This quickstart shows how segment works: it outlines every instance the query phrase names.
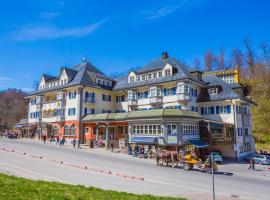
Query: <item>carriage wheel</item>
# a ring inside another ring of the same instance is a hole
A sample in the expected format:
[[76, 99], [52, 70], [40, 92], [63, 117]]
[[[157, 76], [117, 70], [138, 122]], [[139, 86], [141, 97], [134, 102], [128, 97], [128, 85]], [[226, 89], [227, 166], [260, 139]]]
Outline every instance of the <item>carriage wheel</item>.
[[191, 170], [193, 167], [193, 165], [188, 163], [185, 163], [183, 168], [185, 169], [183, 170]]

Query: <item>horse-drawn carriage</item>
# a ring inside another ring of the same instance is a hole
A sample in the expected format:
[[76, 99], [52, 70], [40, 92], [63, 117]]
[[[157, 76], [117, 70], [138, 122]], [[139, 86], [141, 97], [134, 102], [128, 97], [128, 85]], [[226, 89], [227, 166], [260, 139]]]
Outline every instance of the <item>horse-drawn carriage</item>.
[[[156, 154], [156, 160], [157, 166], [162, 165], [166, 165], [164, 166], [168, 167], [170, 163], [172, 167], [179, 167], [184, 169], [185, 170], [192, 170], [195, 166], [198, 170], [208, 172], [206, 173], [211, 173], [212, 171], [212, 164], [210, 156], [203, 164], [203, 161], [197, 156], [193, 153], [183, 153], [183, 152], [179, 154], [177, 151], [169, 150], [158, 150]], [[217, 164], [214, 162], [213, 164], [214, 168], [214, 172], [217, 172], [218, 170]]]

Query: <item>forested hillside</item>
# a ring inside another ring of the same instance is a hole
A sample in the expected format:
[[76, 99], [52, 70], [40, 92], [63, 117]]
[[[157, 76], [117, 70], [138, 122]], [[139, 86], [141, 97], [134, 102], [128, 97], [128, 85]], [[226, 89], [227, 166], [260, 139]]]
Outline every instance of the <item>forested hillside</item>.
[[26, 94], [20, 90], [14, 89], [9, 89], [0, 92], [0, 124], [1, 128], [11, 128], [13, 127], [15, 123], [19, 122], [20, 119], [28, 117], [27, 116], [27, 100], [24, 98]]

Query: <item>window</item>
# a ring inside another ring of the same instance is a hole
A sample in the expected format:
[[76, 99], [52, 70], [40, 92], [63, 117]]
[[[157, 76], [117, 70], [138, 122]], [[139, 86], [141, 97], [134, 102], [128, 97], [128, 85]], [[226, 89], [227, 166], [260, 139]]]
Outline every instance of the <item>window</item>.
[[134, 76], [131, 76], [129, 79], [130, 83], [135, 82], [135, 80]]
[[102, 100], [105, 101], [110, 102], [111, 100], [111, 95], [108, 95], [102, 94]]
[[56, 109], [55, 114], [55, 116], [61, 116], [61, 109]]
[[185, 135], [189, 135], [198, 134], [198, 130], [197, 125], [189, 124], [184, 124], [180, 127], [182, 127], [182, 134]]
[[146, 79], [146, 75], [142, 75], [141, 78], [142, 76], [142, 81], [145, 81]]
[[116, 96], [116, 102], [124, 102], [125, 100], [125, 95], [121, 95], [123, 96]]
[[187, 83], [182, 82], [178, 83], [178, 92], [179, 94], [188, 93], [190, 92], [190, 88], [188, 83]]
[[148, 79], [151, 79], [152, 78], [152, 74], [148, 74]]
[[95, 109], [93, 108], [84, 108], [84, 115], [90, 115], [95, 114]]
[[76, 99], [76, 91], [71, 91], [73, 92], [69, 92], [69, 99]]
[[109, 110], [102, 110], [102, 113], [111, 113], [111, 111]]
[[56, 136], [58, 135], [58, 130], [59, 130], [57, 126], [54, 126], [53, 129], [53, 135]]
[[146, 125], [133, 125], [132, 128], [132, 134], [154, 134], [154, 135], [158, 134], [162, 134], [163, 132], [161, 125], [157, 124], [148, 124]]
[[208, 90], [210, 95], [217, 95], [218, 93], [218, 88], [211, 88]]
[[248, 107], [244, 106], [243, 108], [242, 106], [242, 110], [244, 115], [248, 115], [249, 114], [249, 110]]
[[31, 105], [35, 105], [36, 103], [36, 97], [35, 99], [31, 99], [30, 103]]
[[167, 134], [177, 134], [177, 128], [176, 124], [168, 124], [167, 127]]
[[66, 124], [64, 127], [64, 136], [68, 136], [69, 134], [69, 130], [70, 130], [68, 126]]
[[85, 102], [94, 103], [95, 101], [95, 93], [91, 93], [86, 91], [85, 94]]
[[166, 69], [165, 72], [165, 76], [170, 76], [171, 74], [171, 70], [170, 69]]
[[159, 73], [158, 71], [158, 76], [161, 77], [162, 77], [162, 71], [160, 71]]
[[153, 78], [157, 78], [157, 73], [155, 73], [157, 72], [153, 73]]
[[71, 125], [70, 130], [70, 136], [75, 136], [75, 125]]
[[244, 133], [245, 135], [249, 135], [249, 131], [248, 128], [244, 128]]
[[174, 105], [170, 106], [165, 106], [165, 109], [182, 109], [182, 106], [180, 105]]
[[222, 114], [227, 114], [231, 113], [231, 106], [229, 105], [225, 106], [219, 106], [219, 113]]
[[69, 108], [68, 110], [68, 114], [69, 116], [73, 116], [76, 115], [76, 108]]

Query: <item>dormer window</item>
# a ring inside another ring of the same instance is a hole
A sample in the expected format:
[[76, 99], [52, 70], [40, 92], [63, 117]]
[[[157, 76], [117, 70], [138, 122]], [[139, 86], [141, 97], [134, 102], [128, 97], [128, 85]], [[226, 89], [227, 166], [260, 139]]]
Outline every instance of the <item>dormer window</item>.
[[142, 81], [145, 81], [146, 77], [146, 75], [142, 75]]
[[170, 76], [171, 74], [171, 70], [170, 69], [166, 69], [165, 72], [165, 76]]
[[134, 76], [131, 76], [130, 79], [130, 83], [135, 82]]
[[152, 78], [152, 74], [148, 74], [148, 79], [151, 79]]
[[157, 78], [157, 73], [155, 73], [157, 72], [153, 73], [153, 78]]
[[162, 77], [162, 71], [160, 71], [159, 73], [158, 71], [158, 76], [161, 77]]
[[217, 95], [218, 93], [218, 88], [211, 88], [208, 90], [210, 95]]

